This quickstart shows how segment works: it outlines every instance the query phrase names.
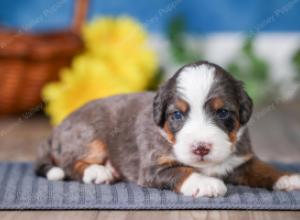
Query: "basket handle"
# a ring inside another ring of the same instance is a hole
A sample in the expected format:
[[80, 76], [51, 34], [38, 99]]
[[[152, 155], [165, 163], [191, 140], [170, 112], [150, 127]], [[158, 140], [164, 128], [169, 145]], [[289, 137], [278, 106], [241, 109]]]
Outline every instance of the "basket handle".
[[89, 0], [76, 0], [75, 5], [75, 10], [73, 20], [72, 29], [75, 33], [80, 34], [81, 30], [81, 28], [86, 19], [87, 13], [88, 12]]

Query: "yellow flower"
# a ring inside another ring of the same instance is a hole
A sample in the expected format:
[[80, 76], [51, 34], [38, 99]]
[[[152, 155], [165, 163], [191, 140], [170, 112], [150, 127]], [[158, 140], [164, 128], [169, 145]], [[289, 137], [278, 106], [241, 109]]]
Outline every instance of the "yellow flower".
[[146, 89], [153, 77], [157, 69], [157, 62], [155, 54], [147, 45], [147, 34], [139, 24], [129, 17], [109, 18], [98, 19], [86, 25], [83, 29], [83, 40], [86, 47], [86, 51], [74, 58], [71, 67], [61, 70], [60, 75], [60, 81], [54, 83], [50, 83], [44, 87], [42, 95], [44, 100], [47, 104], [46, 111], [50, 116], [53, 124], [58, 124], [70, 113], [89, 101], [95, 99], [109, 96], [121, 93], [138, 92]]

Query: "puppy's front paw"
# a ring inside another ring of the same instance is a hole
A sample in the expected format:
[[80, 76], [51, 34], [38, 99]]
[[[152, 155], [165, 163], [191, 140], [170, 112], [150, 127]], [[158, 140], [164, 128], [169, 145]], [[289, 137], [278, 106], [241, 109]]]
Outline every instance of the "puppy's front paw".
[[275, 190], [280, 190], [289, 191], [296, 190], [300, 190], [300, 174], [294, 174], [292, 175], [285, 175], [279, 178], [275, 184], [273, 188]]
[[110, 183], [113, 179], [113, 175], [110, 169], [107, 168], [107, 167], [95, 164], [93, 165], [91, 165], [84, 170], [83, 178], [83, 182], [86, 183], [96, 183], [94, 184]]
[[227, 189], [223, 181], [219, 179], [202, 175], [197, 173], [193, 173], [185, 180], [180, 189], [180, 192], [184, 195], [188, 196], [201, 197], [214, 197], [223, 196], [227, 193]]

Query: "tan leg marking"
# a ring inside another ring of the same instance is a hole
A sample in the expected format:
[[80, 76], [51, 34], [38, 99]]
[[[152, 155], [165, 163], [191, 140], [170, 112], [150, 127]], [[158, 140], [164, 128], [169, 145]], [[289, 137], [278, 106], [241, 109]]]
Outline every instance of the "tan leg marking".
[[189, 167], [180, 167], [179, 169], [178, 167], [178, 172], [182, 174], [181, 175], [179, 179], [176, 183], [175, 188], [175, 192], [180, 192], [182, 186], [185, 181], [194, 171], [194, 169]]
[[178, 163], [175, 159], [174, 157], [166, 155], [162, 155], [164, 156], [160, 156], [157, 160], [158, 165], [163, 166], [168, 166], [168, 167], [178, 164]]
[[80, 179], [81, 179], [85, 169], [89, 166], [93, 164], [104, 165], [107, 159], [107, 146], [101, 140], [97, 139], [95, 139], [95, 140], [88, 144], [86, 153], [82, 156], [82, 158], [74, 162], [73, 169], [74, 175]]
[[260, 159], [253, 158], [239, 168], [237, 169], [237, 173], [232, 175], [233, 183], [241, 185], [247, 185], [253, 187], [262, 187], [270, 189], [273, 189], [274, 184], [275, 184], [280, 177], [287, 174], [288, 173], [278, 170], [272, 166], [264, 162], [259, 160]]

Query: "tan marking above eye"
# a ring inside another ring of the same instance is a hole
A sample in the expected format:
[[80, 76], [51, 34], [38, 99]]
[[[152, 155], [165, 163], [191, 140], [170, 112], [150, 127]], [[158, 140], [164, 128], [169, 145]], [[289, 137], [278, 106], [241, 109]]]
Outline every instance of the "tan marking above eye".
[[225, 103], [224, 103], [223, 99], [219, 98], [220, 97], [217, 97], [213, 98], [209, 101], [211, 106], [214, 110], [217, 110], [223, 108]]
[[188, 111], [189, 107], [188, 103], [185, 101], [181, 99], [177, 99], [175, 103], [175, 105], [178, 109], [179, 110], [184, 113], [186, 113]]

